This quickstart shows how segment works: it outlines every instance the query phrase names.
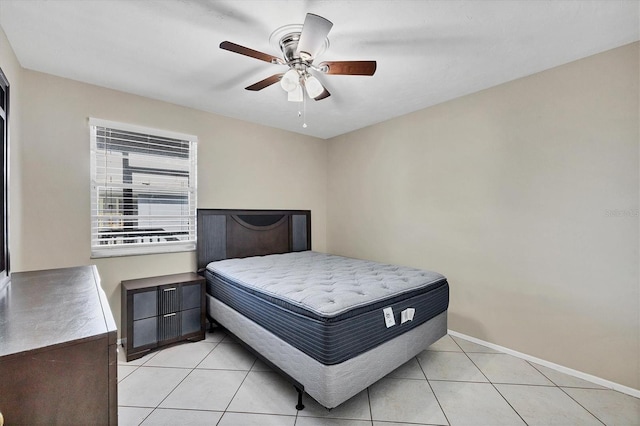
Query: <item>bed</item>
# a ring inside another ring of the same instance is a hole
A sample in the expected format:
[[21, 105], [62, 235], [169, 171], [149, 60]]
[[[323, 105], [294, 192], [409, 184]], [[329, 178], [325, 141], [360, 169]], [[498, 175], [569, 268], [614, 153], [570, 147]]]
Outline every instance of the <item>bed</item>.
[[198, 209], [198, 269], [207, 278], [207, 312], [210, 322], [221, 325], [269, 365], [293, 383], [298, 391], [297, 409], [304, 408], [301, 396], [305, 393], [327, 408], [336, 407], [406, 362], [446, 334], [449, 290], [446, 278], [435, 272], [350, 258], [311, 251], [311, 213], [304, 210], [238, 210]]

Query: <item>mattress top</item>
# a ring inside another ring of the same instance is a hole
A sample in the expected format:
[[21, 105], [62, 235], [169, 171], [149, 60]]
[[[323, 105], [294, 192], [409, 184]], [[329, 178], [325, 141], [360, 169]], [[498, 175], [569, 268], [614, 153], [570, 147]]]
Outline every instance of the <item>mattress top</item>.
[[242, 285], [250, 290], [292, 303], [325, 318], [331, 318], [349, 310], [436, 284], [444, 280], [444, 276], [435, 272], [309, 251], [216, 261], [207, 265], [208, 270]]

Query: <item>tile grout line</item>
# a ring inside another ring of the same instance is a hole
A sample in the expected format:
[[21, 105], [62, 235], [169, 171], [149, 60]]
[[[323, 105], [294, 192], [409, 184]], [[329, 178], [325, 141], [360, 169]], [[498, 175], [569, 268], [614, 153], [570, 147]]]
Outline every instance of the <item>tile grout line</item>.
[[[132, 371], [126, 375], [122, 378], [118, 378], [117, 382], [118, 386], [122, 381], [128, 377], [136, 371], [142, 366], [140, 365], [136, 365], [133, 371]], [[119, 365], [121, 364], [117, 364], [116, 369]]]
[[[223, 342], [226, 337], [226, 334], [220, 341], [216, 342], [210, 342], [212, 343], [216, 343], [215, 345], [202, 359], [193, 369], [194, 370], [198, 369], [198, 368], [207, 357]], [[226, 410], [225, 409], [220, 417], [220, 419], [216, 422], [216, 426], [220, 423], [226, 412]], [[206, 337], [205, 340], [206, 342]]]
[[491, 384], [498, 393], [512, 409], [517, 415], [521, 418], [525, 425], [529, 425], [528, 424], [518, 411], [517, 411], [507, 399], [500, 391], [492, 382], [490, 382]]
[[[139, 424], [139, 426], [143, 424], [149, 416], [151, 416], [168, 397], [170, 395], [185, 381], [187, 377], [189, 377], [196, 368], [211, 352], [217, 348], [220, 342], [217, 343], [203, 358], [195, 367], [191, 368], [188, 374], [168, 392], [165, 396], [151, 411]], [[158, 351], [155, 355], [143, 363], [138, 366], [135, 371], [137, 371], [140, 367], [144, 367], [146, 363], [155, 357], [160, 352]], [[186, 368], [174, 367], [152, 367], [155, 368], [165, 368], [184, 369]], [[151, 366], [146, 367], [151, 369]]]
[[[257, 361], [257, 358], [255, 358], [253, 363], [240, 384], [234, 393], [234, 394], [230, 400], [226, 407], [223, 411], [223, 415], [219, 418], [218, 424], [221, 422], [233, 400], [246, 380], [246, 379], [251, 371], [251, 370]], [[229, 335], [228, 334], [221, 340], [221, 344]]]
[[[552, 380], [551, 378], [544, 374], [544, 372], [540, 370], [531, 362], [527, 360], [524, 360], [527, 362], [537, 371], [544, 376], [550, 381], [559, 389], [580, 406], [591, 415], [604, 425], [606, 426], [606, 424], [599, 418], [569, 394], [559, 385]], [[589, 388], [584, 388], [587, 389]]]
[[588, 409], [577, 400], [571, 395], [565, 391], [566, 390], [559, 386], [558, 388], [570, 398], [574, 401], [580, 406], [597, 420], [604, 425], [607, 426], [606, 423]]
[[[164, 400], [170, 394], [174, 391], [177, 386], [177, 384], [160, 402], [156, 407], [148, 407], [153, 409], [143, 418], [141, 422], [138, 423], [138, 426], [142, 425], [146, 420], [157, 408]], [[155, 357], [159, 352], [157, 352], [147, 360], [138, 366], [133, 372], [138, 371], [141, 367], [145, 366], [145, 364]], [[189, 372], [185, 378], [190, 374]], [[132, 374], [128, 375], [129, 376]]]
[[211, 343], [215, 343], [214, 347], [198, 362], [194, 368], [195, 369], [197, 369], [208, 356], [221, 344], [222, 340], [221, 341], [215, 342], [209, 342]]
[[196, 368], [191, 368], [188, 374], [181, 380], [177, 383], [175, 387], [168, 392], [165, 396], [147, 416], [143, 420], [139, 425], [140, 425], [154, 412], [158, 409], [158, 408], [168, 397], [170, 395], [183, 383], [186, 378], [190, 376], [195, 369]]
[[[226, 413], [226, 409], [222, 411], [222, 414], [216, 423], [216, 426], [219, 426], [222, 420]], [[223, 342], [224, 338], [219, 342], [217, 343]], [[235, 398], [235, 393], [234, 396]], [[232, 398], [231, 401], [233, 398], [232, 396]], [[217, 348], [217, 345], [216, 346]], [[244, 383], [244, 380], [243, 381]], [[228, 406], [227, 407], [228, 409]]]
[[415, 358], [426, 380], [428, 385], [436, 400], [441, 411], [445, 417], [445, 421], [446, 420], [448, 425], [452, 425], [436, 394], [422, 366], [420, 361], [417, 356], [413, 358]]
[[509, 406], [518, 416], [522, 420], [525, 425], [529, 425], [521, 415], [504, 396], [498, 389], [495, 385], [477, 365], [469, 355], [464, 350], [453, 337], [451, 337], [454, 342], [458, 345], [465, 355], [470, 361], [487, 380]]
[[372, 411], [371, 400], [370, 391], [370, 387], [369, 385], [366, 389], [367, 391], [367, 395], [369, 410], [371, 422], [372, 426], [374, 421]]
[[227, 413], [227, 411], [233, 400], [237, 395], [237, 394], [242, 386], [246, 380], [251, 371], [252, 370], [248, 370], [246, 373], [246, 374], [242, 381], [234, 393], [234, 394], [227, 405], [223, 412], [224, 413], [223, 416]]

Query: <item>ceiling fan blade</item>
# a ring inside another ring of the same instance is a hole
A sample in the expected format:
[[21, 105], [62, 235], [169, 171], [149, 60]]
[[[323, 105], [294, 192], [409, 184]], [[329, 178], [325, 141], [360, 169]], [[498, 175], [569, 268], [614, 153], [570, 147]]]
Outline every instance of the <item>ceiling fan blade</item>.
[[279, 82], [283, 75], [283, 73], [278, 73], [280, 74], [275, 74], [249, 86], [244, 89], [248, 90], [253, 91], [258, 91], [278, 82]]
[[316, 101], [318, 101], [326, 98], [330, 96], [332, 96], [331, 95], [326, 88], [325, 88], [323, 92], [318, 96], [313, 99]]
[[282, 59], [271, 55], [248, 48], [228, 41], [222, 41], [219, 46], [222, 49], [261, 60], [267, 62], [275, 64], [281, 64], [283, 63]]
[[319, 69], [326, 74], [349, 75], [358, 75], [371, 76], [375, 73], [377, 66], [376, 61], [325, 61], [318, 65]]
[[297, 48], [297, 52], [301, 57], [304, 60], [311, 62], [321, 49], [327, 36], [333, 25], [332, 22], [320, 16], [314, 14], [308, 13], [305, 19]]

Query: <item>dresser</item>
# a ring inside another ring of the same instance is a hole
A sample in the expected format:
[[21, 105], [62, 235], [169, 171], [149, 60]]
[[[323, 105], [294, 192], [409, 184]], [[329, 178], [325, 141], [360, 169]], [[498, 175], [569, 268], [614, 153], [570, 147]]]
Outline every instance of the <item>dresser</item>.
[[83, 266], [70, 268], [14, 273], [9, 286], [0, 292], [0, 409], [6, 425], [19, 424], [49, 424], [117, 425], [117, 330], [106, 296], [101, 287], [96, 266]]

